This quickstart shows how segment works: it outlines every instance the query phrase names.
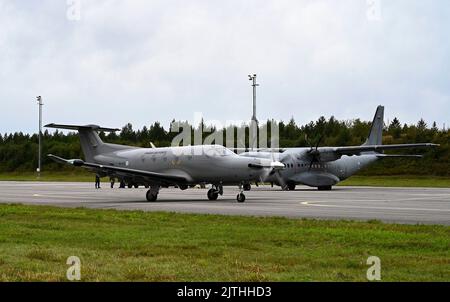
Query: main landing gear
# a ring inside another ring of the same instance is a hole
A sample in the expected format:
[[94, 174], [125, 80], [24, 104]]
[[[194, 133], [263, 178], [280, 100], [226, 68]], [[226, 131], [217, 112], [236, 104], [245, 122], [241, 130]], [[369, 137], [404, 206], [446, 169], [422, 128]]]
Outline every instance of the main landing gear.
[[207, 191], [207, 196], [210, 201], [214, 201], [217, 200], [219, 195], [223, 195], [223, 186], [221, 185], [213, 185], [211, 189]]
[[287, 190], [291, 191], [295, 191], [296, 185], [295, 183], [288, 183], [286, 187]]
[[147, 201], [152, 202], [156, 201], [158, 196], [160, 187], [158, 186], [153, 186], [155, 187], [151, 187], [150, 190], [147, 191], [146, 195]]
[[[223, 195], [223, 189], [222, 185], [213, 185], [211, 189], [207, 191], [207, 196], [210, 201], [214, 201], [217, 200], [219, 195]], [[245, 189], [246, 188], [242, 185], [240, 185], [239, 188], [240, 191], [236, 198], [237, 202], [241, 203], [245, 202], [246, 198], [245, 194], [243, 192]]]
[[332, 190], [332, 186], [319, 186], [318, 189], [320, 191], [328, 191]]
[[244, 183], [243, 186], [243, 190], [246, 191], [250, 191], [251, 189], [251, 184], [249, 183]]

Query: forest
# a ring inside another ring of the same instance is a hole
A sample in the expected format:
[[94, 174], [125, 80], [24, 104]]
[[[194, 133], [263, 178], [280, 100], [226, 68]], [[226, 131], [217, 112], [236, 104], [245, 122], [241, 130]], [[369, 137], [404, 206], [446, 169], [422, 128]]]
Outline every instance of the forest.
[[[399, 154], [424, 154], [423, 159], [384, 159], [359, 173], [363, 175], [419, 175], [450, 176], [450, 130], [439, 129], [435, 123], [429, 125], [422, 119], [413, 125], [403, 124], [396, 118], [384, 126], [383, 139], [383, 144], [419, 143], [428, 142], [440, 144], [440, 148], [403, 150], [394, 153]], [[340, 121], [332, 117], [328, 119], [321, 117], [316, 121], [312, 121], [305, 125], [298, 125], [293, 118], [288, 122], [278, 122], [280, 147], [309, 147], [320, 141], [320, 146], [340, 146], [359, 145], [364, 143], [370, 130], [371, 122], [361, 121], [360, 119]], [[38, 163], [38, 135], [19, 133], [0, 134], [0, 173], [19, 172], [32, 172], [36, 170]], [[129, 123], [122, 128], [119, 133], [100, 133], [101, 138], [106, 142], [144, 147], [150, 147], [150, 142], [159, 147], [170, 146], [172, 139], [179, 134], [164, 128], [158, 121], [150, 125], [137, 130]], [[45, 154], [53, 154], [66, 158], [83, 158], [77, 133], [73, 132], [64, 133], [59, 131], [51, 131], [45, 130], [42, 137], [43, 141], [43, 170], [52, 171], [68, 170], [72, 169], [53, 162], [47, 158]], [[235, 125], [222, 130], [237, 132], [239, 127], [245, 127], [245, 125]], [[259, 124], [260, 128], [269, 126], [275, 121], [268, 121]], [[192, 135], [199, 129], [203, 129], [201, 124], [193, 128]], [[175, 124], [187, 126], [187, 122], [176, 122]], [[205, 132], [203, 138], [211, 133]], [[237, 142], [233, 141], [235, 147]]]

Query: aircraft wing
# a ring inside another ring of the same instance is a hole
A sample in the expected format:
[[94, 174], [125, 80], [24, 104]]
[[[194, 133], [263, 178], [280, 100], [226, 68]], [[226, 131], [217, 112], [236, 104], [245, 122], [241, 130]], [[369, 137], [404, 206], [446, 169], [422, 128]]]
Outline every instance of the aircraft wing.
[[323, 147], [313, 148], [304, 152], [301, 156], [311, 159], [311, 162], [318, 162], [316, 161], [329, 162], [334, 161], [340, 159], [344, 155], [350, 156], [355, 155], [357, 156], [366, 153], [371, 153], [379, 157], [417, 157], [419, 156], [401, 155], [386, 155], [381, 152], [386, 150], [405, 149], [417, 148], [430, 147], [436, 147], [440, 145], [428, 143], [420, 143], [418, 144], [404, 144], [382, 145], [366, 145], [358, 146], [336, 147]]
[[406, 155], [388, 154], [377, 154], [375, 155], [379, 158], [423, 158], [423, 155]]
[[84, 167], [95, 171], [100, 173], [104, 173], [109, 175], [113, 174], [117, 174], [124, 177], [141, 177], [148, 180], [156, 183], [173, 184], [180, 184], [188, 182], [187, 178], [180, 176], [167, 174], [126, 168], [92, 163], [86, 162], [80, 159], [73, 159], [69, 160], [50, 154], [49, 153], [48, 157], [57, 162], [67, 164], [78, 167]]
[[256, 152], [283, 152], [290, 148], [272, 148], [269, 147], [265, 148], [227, 148], [229, 149], [236, 153], [249, 152], [253, 151]]
[[[330, 148], [338, 154], [343, 155], [359, 155], [364, 152], [378, 152], [387, 150], [404, 149], [418, 148], [431, 147], [438, 147], [438, 144], [424, 143], [420, 143], [416, 144], [404, 144], [382, 145], [366, 145], [360, 146], [338, 147]], [[320, 153], [321, 148], [318, 148]]]

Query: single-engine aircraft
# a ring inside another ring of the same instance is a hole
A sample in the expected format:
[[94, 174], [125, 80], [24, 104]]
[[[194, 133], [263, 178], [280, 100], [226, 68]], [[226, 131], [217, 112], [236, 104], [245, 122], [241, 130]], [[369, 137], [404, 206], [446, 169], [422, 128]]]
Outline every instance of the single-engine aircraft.
[[[380, 159], [408, 157], [413, 158], [421, 158], [421, 155], [392, 155], [382, 153], [386, 150], [405, 149], [427, 147], [436, 147], [440, 145], [430, 143], [404, 144], [382, 145], [382, 134], [384, 122], [384, 106], [378, 106], [373, 120], [368, 138], [363, 145], [359, 146], [329, 147], [319, 147], [320, 141], [316, 145], [309, 148], [285, 148], [271, 149], [269, 148], [248, 150], [234, 149], [237, 151], [248, 151], [240, 154], [242, 156], [247, 156], [251, 158], [260, 157], [285, 164], [286, 169], [273, 170], [265, 180], [266, 182], [270, 182], [282, 187], [283, 190], [295, 190], [296, 184], [301, 184], [318, 188], [318, 190], [331, 190], [334, 185], [348, 178], [362, 169]], [[244, 183], [244, 190], [247, 191], [251, 189], [250, 183]]]
[[120, 129], [105, 128], [95, 125], [88, 125], [84, 126], [49, 124], [44, 127], [78, 131], [85, 160], [77, 159], [65, 159], [51, 154], [47, 155], [57, 162], [85, 168], [102, 177], [108, 176], [119, 179], [130, 187], [137, 187], [142, 185], [149, 189], [146, 195], [147, 201], [156, 201], [161, 187], [178, 186], [182, 191], [199, 184], [212, 184], [212, 188], [208, 191], [207, 196], [209, 200], [217, 200], [218, 196], [223, 194], [223, 185], [238, 185], [240, 189], [237, 199], [238, 202], [245, 202], [245, 197], [242, 187], [243, 183], [258, 181], [265, 178], [271, 173], [285, 168], [284, 164], [264, 158], [243, 157], [220, 145], [206, 145], [157, 148], [141, 148], [137, 147], [104, 143], [98, 135], [97, 131], [110, 132], [118, 131]]

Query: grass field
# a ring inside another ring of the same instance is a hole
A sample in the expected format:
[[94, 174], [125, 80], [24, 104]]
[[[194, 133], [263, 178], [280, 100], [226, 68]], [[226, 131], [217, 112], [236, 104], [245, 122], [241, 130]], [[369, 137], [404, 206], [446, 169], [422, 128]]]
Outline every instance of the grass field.
[[[406, 187], [450, 187], [450, 177], [426, 176], [412, 176], [408, 175], [402, 176], [360, 176], [356, 175], [341, 183], [338, 185], [349, 186], [361, 186]], [[55, 181], [78, 182], [94, 182], [94, 175], [83, 170], [79, 171], [64, 172], [44, 172], [39, 180], [36, 173], [0, 173], [0, 181]], [[108, 181], [108, 179], [104, 177], [103, 181]]]
[[300, 220], [281, 218], [265, 218], [163, 213], [153, 213], [107, 210], [75, 209], [13, 205], [0, 205], [0, 281], [65, 281], [68, 257], [73, 255], [81, 258], [81, 276], [83, 281], [300, 281], [366, 281], [367, 258], [373, 255], [381, 258], [381, 275], [383, 281], [450, 281], [450, 228], [445, 226], [403, 225], [384, 224], [376, 221], [362, 222]]

